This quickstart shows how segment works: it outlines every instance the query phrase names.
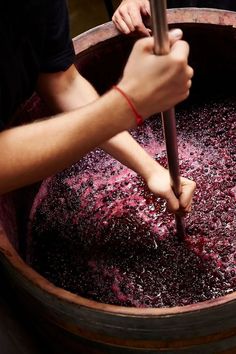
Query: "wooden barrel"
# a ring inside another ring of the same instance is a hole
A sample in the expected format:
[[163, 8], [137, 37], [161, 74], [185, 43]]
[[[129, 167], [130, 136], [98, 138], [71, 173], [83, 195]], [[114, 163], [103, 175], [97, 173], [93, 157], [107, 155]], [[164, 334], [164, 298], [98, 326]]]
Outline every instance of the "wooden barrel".
[[[150, 308], [146, 309], [114, 306], [91, 301], [57, 287], [38, 274], [23, 261], [26, 241], [27, 220], [34, 196], [39, 186], [34, 185], [3, 196], [0, 201], [0, 258], [6, 277], [13, 289], [14, 296], [25, 310], [27, 315], [37, 327], [39, 331], [43, 332], [56, 348], [56, 353], [80, 353], [85, 354], [124, 353], [208, 353], [236, 353], [236, 292], [212, 300], [181, 307], [165, 308]], [[169, 10], [168, 17], [171, 26], [177, 26], [183, 29], [185, 38], [191, 45], [190, 63], [195, 69], [194, 84], [190, 99], [195, 100], [200, 95], [216, 95], [223, 93], [235, 94], [236, 62], [236, 13], [210, 9], [192, 9]], [[118, 34], [111, 22], [97, 27], [75, 38], [74, 43], [77, 55], [76, 64], [83, 75], [92, 82], [100, 93], [106, 91], [120, 76], [128, 55], [137, 36], [126, 36]], [[24, 116], [29, 120], [45, 114], [45, 109], [39, 99], [35, 95], [24, 107]]]

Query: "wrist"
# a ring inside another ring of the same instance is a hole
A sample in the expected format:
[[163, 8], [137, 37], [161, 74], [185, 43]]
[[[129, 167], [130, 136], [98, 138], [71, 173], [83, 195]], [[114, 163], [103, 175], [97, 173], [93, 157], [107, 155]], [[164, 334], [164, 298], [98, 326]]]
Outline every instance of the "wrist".
[[147, 183], [154, 175], [155, 177], [158, 175], [161, 177], [165, 176], [169, 173], [167, 169], [162, 166], [157, 162], [153, 159], [151, 160], [153, 161], [149, 161], [147, 165], [145, 162], [145, 169], [140, 174], [145, 181]]
[[114, 91], [115, 90], [121, 94], [126, 101], [130, 109], [133, 114], [135, 121], [137, 125], [138, 126], [142, 125], [144, 121], [143, 122], [143, 117], [139, 114], [131, 98], [126, 94], [124, 90], [122, 90], [119, 86], [115, 85], [113, 87]]
[[113, 87], [114, 91], [115, 90], [121, 94], [125, 100], [130, 109], [133, 114], [135, 121], [137, 125], [142, 125], [143, 123], [143, 118], [138, 112], [134, 104], [131, 99], [119, 86], [115, 85]]
[[146, 104], [143, 104], [143, 92], [140, 92], [139, 87], [139, 83], [134, 79], [129, 78], [131, 79], [129, 80], [121, 80], [118, 84], [119, 88], [126, 93], [129, 98], [130, 98], [138, 113], [142, 116], [143, 120], [145, 120], [151, 115], [147, 113]]
[[119, 127], [120, 132], [132, 129], [136, 127], [136, 121], [135, 121], [133, 113], [130, 108], [126, 101], [122, 95], [114, 89], [112, 89], [104, 95], [102, 96], [106, 102], [107, 108], [106, 110], [111, 119], [110, 124], [114, 125]]

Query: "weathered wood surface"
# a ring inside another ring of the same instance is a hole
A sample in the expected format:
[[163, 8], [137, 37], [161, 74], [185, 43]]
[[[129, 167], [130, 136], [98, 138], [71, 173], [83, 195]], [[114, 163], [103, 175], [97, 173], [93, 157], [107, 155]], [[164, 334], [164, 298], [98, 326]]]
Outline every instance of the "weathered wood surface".
[[26, 326], [22, 321], [21, 315], [15, 311], [15, 308], [10, 305], [9, 301], [9, 295], [7, 287], [3, 284], [3, 279], [1, 276], [0, 289], [0, 354], [46, 354], [46, 348], [44, 351], [40, 343], [40, 340], [37, 335], [30, 330]]

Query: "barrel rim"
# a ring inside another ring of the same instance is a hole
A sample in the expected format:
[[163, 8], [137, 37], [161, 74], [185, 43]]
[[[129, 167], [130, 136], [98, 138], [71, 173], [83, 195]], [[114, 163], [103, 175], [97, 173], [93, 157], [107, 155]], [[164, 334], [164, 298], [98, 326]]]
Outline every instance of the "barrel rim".
[[[230, 26], [236, 29], [236, 12], [217, 9], [205, 8], [198, 8], [192, 7], [190, 8], [180, 8], [168, 9], [167, 16], [168, 24], [196, 24], [203, 25], [201, 24], [213, 25]], [[127, 36], [118, 31], [112, 21], [102, 24], [97, 26], [84, 32], [73, 38], [73, 42], [76, 54], [78, 55], [85, 50], [97, 44], [120, 35], [121, 36], [127, 37]]]

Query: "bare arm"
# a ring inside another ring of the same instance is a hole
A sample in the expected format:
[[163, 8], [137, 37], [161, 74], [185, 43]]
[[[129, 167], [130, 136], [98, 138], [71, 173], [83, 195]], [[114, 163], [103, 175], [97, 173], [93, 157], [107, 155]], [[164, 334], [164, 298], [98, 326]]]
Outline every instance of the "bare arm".
[[0, 192], [2, 193], [34, 182], [42, 179], [70, 165], [78, 160], [88, 152], [100, 144], [111, 136], [117, 134], [122, 130], [134, 127], [133, 117], [126, 105], [113, 89], [94, 103], [73, 111], [58, 115], [49, 119], [44, 120], [4, 131], [0, 135]]
[[[130, 168], [142, 176], [152, 192], [166, 199], [170, 210], [177, 212], [181, 206], [183, 211], [190, 211], [191, 206], [192, 196], [195, 186], [194, 182], [188, 180], [183, 178], [181, 180], [183, 188], [183, 197], [180, 204], [175, 197], [170, 184], [169, 174], [167, 170], [154, 160], [132, 137], [127, 131], [118, 134], [101, 145], [100, 147], [122, 163]], [[40, 93], [56, 112], [71, 110], [95, 101], [99, 98], [98, 94], [88, 81], [80, 75], [73, 65], [65, 72], [50, 74], [42, 74], [39, 79], [38, 85], [38, 89]]]
[[[2, 152], [0, 158], [0, 191], [4, 192], [44, 178], [68, 166], [92, 149], [111, 137], [134, 126], [134, 119], [125, 99], [113, 90], [107, 94], [82, 108], [63, 114], [51, 119], [6, 131], [0, 134], [0, 147]], [[140, 113], [146, 118], [155, 112], [166, 109], [187, 97], [192, 71], [187, 65], [188, 47], [183, 41], [174, 45], [172, 55], [167, 56], [164, 60], [153, 55], [153, 39], [140, 40], [136, 45], [128, 62], [120, 85], [132, 99]], [[84, 98], [79, 102], [77, 94], [73, 95], [65, 84], [64, 89], [49, 90], [43, 95], [53, 102], [55, 111], [72, 110], [75, 98], [80, 105], [85, 103]], [[43, 91], [43, 82], [45, 78], [41, 77], [39, 84], [39, 91]], [[56, 81], [60, 80], [65, 83], [62, 73], [58, 73]], [[70, 78], [72, 88], [76, 81], [73, 80], [74, 69]], [[142, 73], [140, 77], [140, 65], [142, 65]], [[145, 82], [151, 82], [146, 88]], [[158, 81], [152, 78], [160, 77]]]
[[[89, 82], [80, 75], [73, 64], [67, 71], [53, 74], [42, 74], [39, 79], [38, 86], [38, 90], [40, 94], [47, 102], [55, 112], [70, 111], [96, 101], [99, 97], [98, 94]], [[158, 167], [162, 168], [132, 137], [127, 131], [123, 131], [105, 142], [100, 147], [103, 149], [119, 161], [139, 174], [145, 179], [153, 169], [157, 170]]]

